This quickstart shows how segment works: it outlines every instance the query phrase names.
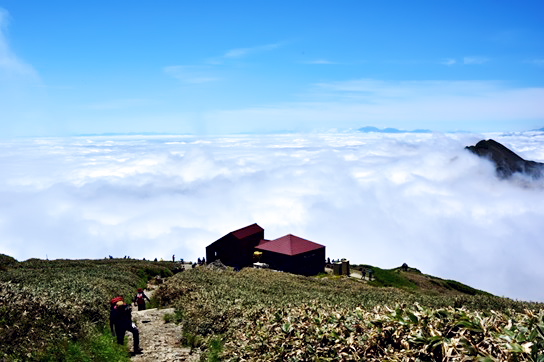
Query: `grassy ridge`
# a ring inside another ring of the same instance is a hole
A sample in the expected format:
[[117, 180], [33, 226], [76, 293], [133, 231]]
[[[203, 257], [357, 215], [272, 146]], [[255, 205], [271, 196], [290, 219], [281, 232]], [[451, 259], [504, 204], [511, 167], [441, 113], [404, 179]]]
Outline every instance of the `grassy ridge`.
[[128, 360], [125, 351], [114, 343], [106, 328], [110, 298], [119, 294], [130, 296], [153, 275], [170, 276], [155, 295], [163, 305], [175, 306], [177, 311], [173, 318], [183, 323], [183, 339], [186, 344], [206, 350], [209, 360], [272, 360], [299, 361], [316, 360], [417, 361], [445, 361], [467, 359], [486, 361], [544, 361], [544, 309], [542, 304], [519, 302], [492, 296], [459, 283], [415, 273], [375, 268], [375, 283], [365, 283], [351, 278], [307, 277], [256, 269], [216, 271], [203, 267], [172, 275], [175, 263], [126, 260], [31, 260], [20, 263], [9, 257], [0, 254], [0, 360], [15, 361], [112, 361]]
[[[149, 278], [155, 275], [172, 276], [172, 263], [146, 262], [120, 259], [106, 260], [56, 260], [50, 261], [34, 259], [19, 263], [2, 255], [0, 273], [0, 359], [15, 360], [64, 360], [69, 353], [80, 355], [74, 360], [84, 360], [83, 355], [86, 350], [104, 351], [103, 340], [100, 336], [108, 333], [106, 328], [109, 316], [109, 300], [116, 295], [124, 295], [130, 299], [138, 287], [145, 286]], [[99, 356], [90, 356], [91, 360], [101, 360]]]
[[407, 290], [411, 290], [420, 292], [441, 295], [439, 294], [454, 295], [462, 294], [469, 295], [486, 295], [490, 296], [491, 294], [471, 287], [453, 280], [446, 280], [421, 273], [418, 269], [413, 268], [409, 268], [408, 271], [403, 271], [402, 268], [387, 269], [383, 269], [366, 265], [353, 266], [356, 271], [362, 267], [366, 269], [372, 268], [374, 275], [373, 279], [369, 284], [373, 286], [382, 287], [394, 287]]
[[318, 360], [358, 360], [377, 361], [454, 360], [466, 355], [488, 361], [498, 360], [541, 361], [540, 353], [544, 348], [544, 313], [542, 304], [517, 302], [483, 293], [475, 296], [470, 294], [438, 295], [417, 291], [413, 288], [374, 287], [349, 278], [311, 278], [264, 270], [245, 269], [240, 272], [210, 270], [206, 268], [199, 268], [174, 276], [155, 293], [163, 304], [175, 305], [182, 317], [185, 343], [208, 350], [210, 354], [226, 360], [278, 360], [295, 361]]

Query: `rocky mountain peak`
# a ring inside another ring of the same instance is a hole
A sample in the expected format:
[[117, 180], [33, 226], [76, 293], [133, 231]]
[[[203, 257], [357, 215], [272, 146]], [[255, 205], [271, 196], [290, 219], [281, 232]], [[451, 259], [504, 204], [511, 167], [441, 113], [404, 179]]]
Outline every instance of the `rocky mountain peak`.
[[503, 145], [490, 138], [489, 140], [482, 140], [473, 146], [468, 146], [465, 148], [481, 157], [487, 158], [495, 164], [497, 175], [502, 178], [509, 178], [515, 173], [520, 173], [528, 175], [534, 178], [541, 178], [544, 174], [544, 163], [526, 160], [521, 157]]

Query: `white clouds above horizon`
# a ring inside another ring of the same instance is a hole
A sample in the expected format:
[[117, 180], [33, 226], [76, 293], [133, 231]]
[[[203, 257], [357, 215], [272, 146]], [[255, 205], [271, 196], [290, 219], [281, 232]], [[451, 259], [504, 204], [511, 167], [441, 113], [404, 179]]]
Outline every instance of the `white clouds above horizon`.
[[532, 65], [540, 66], [544, 66], [544, 58], [531, 58], [533, 59], [526, 60], [525, 63], [534, 64]]
[[[21, 260], [28, 258], [100, 258], [110, 255], [168, 259], [172, 254], [187, 259], [203, 257], [205, 246], [232, 230], [257, 222], [264, 228], [267, 237], [274, 238], [291, 233], [325, 245], [330, 258], [348, 257], [355, 263], [367, 263], [386, 268], [395, 267], [405, 262], [430, 274], [463, 282], [499, 295], [544, 301], [540, 261], [544, 256], [544, 247], [540, 242], [544, 205], [533, 202], [544, 196], [544, 183], [527, 180], [502, 181], [496, 178], [491, 164], [465, 151], [464, 147], [490, 135], [453, 134], [391, 135], [350, 133], [344, 134], [306, 134], [212, 137], [203, 138], [175, 136], [30, 139], [0, 143], [0, 198], [0, 251]], [[492, 136], [527, 159], [544, 161], [544, 136], [540, 133]], [[528, 289], [524, 285], [541, 286]]]
[[224, 53], [222, 57], [226, 59], [233, 58], [240, 58], [245, 57], [249, 55], [275, 50], [281, 47], [284, 43], [272, 43], [258, 46], [243, 48], [237, 48], [231, 49]]
[[372, 79], [357, 79], [347, 81], [320, 83], [314, 85], [305, 93], [299, 95], [300, 101], [258, 106], [244, 109], [219, 110], [206, 113], [206, 122], [217, 127], [219, 133], [235, 131], [244, 132], [241, 125], [251, 123], [256, 127], [260, 125], [264, 131], [274, 129], [295, 129], [311, 124], [313, 129], [332, 128], [332, 124], [338, 128], [357, 128], [363, 125], [405, 128], [407, 124], [418, 125], [412, 128], [427, 128], [440, 131], [449, 131], [463, 129], [475, 129], [479, 123], [482, 129], [490, 128], [483, 125], [506, 123], [513, 119], [522, 120], [538, 125], [544, 118], [544, 108], [539, 105], [544, 96], [544, 88], [516, 88], [499, 81], [387, 81]]
[[43, 116], [47, 113], [42, 79], [33, 66], [25, 61], [14, 52], [7, 36], [10, 16], [8, 12], [0, 7], [0, 136], [4, 137], [25, 132], [33, 128], [44, 128], [44, 126], [34, 127], [35, 122], [40, 123]]
[[490, 62], [491, 60], [490, 58], [481, 56], [466, 56], [461, 59], [451, 58], [447, 58], [441, 61], [440, 64], [448, 66], [461, 65], [481, 65]]
[[217, 76], [211, 75], [214, 71], [213, 67], [208, 65], [175, 65], [171, 66], [167, 66], [163, 68], [164, 72], [168, 75], [184, 83], [194, 84], [198, 84], [214, 82], [221, 80], [221, 78]]
[[9, 13], [0, 7], [0, 80], [6, 81], [6, 78], [18, 77], [22, 77], [33, 80], [38, 80], [38, 75], [34, 68], [22, 60], [13, 52], [5, 34], [9, 23]]
[[440, 64], [441, 64], [449, 66], [454, 65], [457, 63], [457, 60], [453, 58], [447, 58], [440, 62]]
[[325, 65], [335, 65], [339, 63], [335, 62], [325, 59], [314, 59], [316, 60], [313, 60], [302, 62], [304, 64]]
[[272, 51], [281, 47], [284, 43], [272, 43], [258, 46], [243, 48], [236, 48], [228, 50], [222, 55], [218, 57], [213, 57], [202, 61], [201, 64], [191, 65], [176, 65], [166, 66], [162, 69], [165, 73], [179, 80], [184, 83], [197, 84], [215, 82], [223, 79], [217, 75], [220, 70], [224, 68], [226, 60], [234, 60], [244, 58], [256, 54]]
[[463, 58], [463, 64], [470, 65], [479, 65], [484, 64], [490, 61], [490, 59], [486, 57], [478, 56], [468, 56]]
[[135, 99], [118, 99], [104, 102], [88, 104], [87, 108], [93, 110], [98, 110], [103, 111], [124, 109], [138, 107], [153, 105], [159, 103], [153, 100], [147, 99], [139, 99], [133, 98]]

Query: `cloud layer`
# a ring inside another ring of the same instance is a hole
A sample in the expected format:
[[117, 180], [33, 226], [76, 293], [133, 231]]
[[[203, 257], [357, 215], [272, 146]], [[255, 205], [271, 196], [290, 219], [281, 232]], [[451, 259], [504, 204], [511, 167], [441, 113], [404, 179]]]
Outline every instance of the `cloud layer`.
[[[496, 294], [520, 299], [544, 301], [544, 272], [540, 266], [544, 253], [542, 240], [544, 212], [544, 182], [518, 178], [508, 181], [496, 179], [491, 162], [481, 159], [462, 149], [488, 136], [464, 134], [405, 134], [393, 135], [352, 133], [340, 134], [324, 134], [210, 137], [204, 138], [178, 136], [61, 138], [19, 140], [0, 143], [0, 251], [22, 260], [29, 258], [101, 258], [109, 255], [168, 259], [172, 256], [194, 260], [205, 255], [205, 246], [228, 232], [255, 222], [264, 227], [266, 238], [277, 238], [289, 233], [326, 245], [328, 257], [347, 257], [355, 263], [366, 263], [386, 268], [396, 267], [405, 262], [429, 274], [460, 281]], [[526, 159], [544, 161], [543, 133], [528, 133], [515, 135], [492, 135]]]

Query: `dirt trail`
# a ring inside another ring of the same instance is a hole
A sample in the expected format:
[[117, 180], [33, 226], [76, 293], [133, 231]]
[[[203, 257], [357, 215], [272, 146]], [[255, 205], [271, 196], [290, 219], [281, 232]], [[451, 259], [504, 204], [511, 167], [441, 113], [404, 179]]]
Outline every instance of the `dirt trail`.
[[[140, 332], [140, 346], [143, 350], [143, 354], [136, 355], [132, 357], [132, 361], [147, 362], [193, 361], [198, 361], [200, 356], [196, 353], [191, 354], [190, 349], [180, 345], [181, 330], [181, 326], [174, 323], [165, 323], [164, 316], [167, 314], [174, 314], [174, 308], [157, 309], [155, 308], [142, 311], [136, 311], [137, 307], [133, 307], [132, 316]], [[127, 333], [129, 339], [127, 344], [132, 350], [132, 335]], [[145, 291], [147, 296], [151, 298], [153, 294], [153, 289]]]

